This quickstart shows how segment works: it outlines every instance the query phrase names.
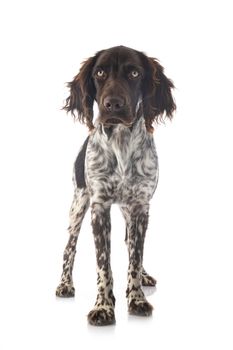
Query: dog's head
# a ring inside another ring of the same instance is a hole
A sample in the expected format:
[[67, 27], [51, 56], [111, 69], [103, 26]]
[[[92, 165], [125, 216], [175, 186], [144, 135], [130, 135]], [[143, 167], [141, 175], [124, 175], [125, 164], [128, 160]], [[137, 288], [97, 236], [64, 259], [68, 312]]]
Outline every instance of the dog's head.
[[80, 71], [68, 85], [70, 89], [70, 96], [66, 99], [65, 110], [70, 112], [82, 122], [86, 124], [90, 130], [94, 128], [93, 123], [93, 104], [96, 99], [99, 109], [99, 121], [107, 127], [116, 124], [122, 123], [126, 126], [131, 126], [139, 113], [144, 116], [146, 127], [149, 132], [153, 131], [152, 122], [162, 120], [166, 117], [171, 119], [176, 107], [171, 91], [174, 86], [172, 82], [164, 74], [164, 70], [157, 60], [146, 56], [144, 53], [122, 46], [118, 46], [98, 52], [95, 56], [88, 59], [81, 67]]

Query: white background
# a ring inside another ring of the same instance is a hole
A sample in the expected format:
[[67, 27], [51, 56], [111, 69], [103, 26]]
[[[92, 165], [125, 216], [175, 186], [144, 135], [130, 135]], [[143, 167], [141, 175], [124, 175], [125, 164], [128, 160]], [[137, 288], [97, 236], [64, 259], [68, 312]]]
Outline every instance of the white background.
[[[0, 16], [1, 51], [0, 56], [1, 111], [0, 146], [0, 198], [1, 204], [0, 253], [0, 346], [1, 350], [26, 349], [51, 349], [106, 348], [117, 349], [126, 343], [133, 349], [147, 348], [164, 349], [217, 349], [232, 350], [233, 304], [232, 259], [232, 174], [232, 117], [232, 61], [232, 13], [229, 1], [113, 1], [9, 1], [1, 1]], [[112, 261], [115, 284], [117, 322], [115, 326], [100, 328], [87, 326], [86, 316], [94, 304], [96, 290], [95, 259], [89, 212], [86, 218], [81, 232], [74, 274], [77, 297], [73, 300], [56, 300], [55, 293], [61, 271], [63, 249], [67, 241], [68, 213], [72, 197], [72, 167], [79, 148], [87, 136], [86, 128], [77, 124], [60, 109], [67, 94], [65, 82], [70, 81], [78, 71], [82, 61], [99, 50], [121, 44], [140, 50], [160, 59], [167, 75], [174, 80], [176, 87], [175, 96], [178, 108], [174, 121], [156, 128], [155, 137], [160, 163], [160, 182], [151, 205], [150, 223], [145, 250], [145, 267], [158, 281], [157, 291], [147, 290], [148, 300], [155, 306], [153, 317], [145, 319], [128, 316], [125, 297], [127, 262], [127, 255], [124, 243], [124, 224], [117, 207], [112, 209]]]

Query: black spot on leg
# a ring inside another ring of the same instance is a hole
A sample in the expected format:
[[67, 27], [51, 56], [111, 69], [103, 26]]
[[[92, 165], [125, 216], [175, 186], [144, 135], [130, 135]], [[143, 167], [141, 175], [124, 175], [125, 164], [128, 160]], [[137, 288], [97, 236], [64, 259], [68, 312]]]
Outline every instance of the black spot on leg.
[[132, 271], [131, 274], [132, 277], [135, 278], [137, 277], [137, 273], [134, 271]]

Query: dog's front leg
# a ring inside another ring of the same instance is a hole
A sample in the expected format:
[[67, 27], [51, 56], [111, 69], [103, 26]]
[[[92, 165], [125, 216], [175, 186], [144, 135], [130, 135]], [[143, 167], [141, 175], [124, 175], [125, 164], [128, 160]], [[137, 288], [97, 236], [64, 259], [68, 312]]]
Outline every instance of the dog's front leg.
[[88, 315], [88, 319], [89, 323], [93, 325], [100, 326], [107, 325], [115, 323], [114, 307], [115, 303], [115, 299], [113, 293], [113, 281], [110, 263], [110, 233], [111, 229], [110, 216], [110, 206], [105, 204], [93, 203], [92, 206], [92, 223], [95, 245], [96, 250], [97, 268], [97, 284], [98, 292], [96, 302], [94, 308], [90, 311]]
[[128, 233], [128, 246], [129, 256], [128, 279], [128, 284], [126, 294], [128, 301], [128, 305], [129, 313], [136, 315], [147, 316], [151, 315], [153, 307], [149, 303], [146, 299], [141, 287], [142, 259], [143, 261], [143, 251], [145, 235], [148, 223], [148, 216], [149, 204], [137, 204], [132, 207], [128, 208], [128, 212], [126, 216], [126, 220]]

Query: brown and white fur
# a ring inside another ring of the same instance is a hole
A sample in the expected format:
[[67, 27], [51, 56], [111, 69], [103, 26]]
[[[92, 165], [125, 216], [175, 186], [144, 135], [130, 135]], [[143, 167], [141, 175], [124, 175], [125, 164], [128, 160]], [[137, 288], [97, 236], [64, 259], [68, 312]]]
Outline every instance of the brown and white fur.
[[[93, 325], [106, 325], [115, 323], [114, 307], [115, 299], [113, 292], [113, 280], [110, 263], [111, 233], [110, 211], [112, 203], [118, 203], [126, 223], [126, 241], [129, 255], [128, 282], [126, 293], [129, 313], [136, 315], [149, 316], [152, 312], [152, 307], [146, 299], [142, 289], [142, 285], [153, 286], [156, 282], [153, 277], [149, 276], [143, 268], [143, 249], [145, 236], [148, 224], [149, 202], [153, 195], [157, 185], [158, 177], [158, 161], [153, 136], [153, 128], [152, 123], [166, 117], [171, 118], [176, 107], [171, 92], [173, 84], [164, 74], [162, 66], [155, 60], [138, 51], [121, 46], [99, 51], [95, 56], [88, 59], [83, 65], [79, 73], [69, 85], [70, 89], [70, 95], [66, 101], [65, 109], [87, 125], [90, 131], [89, 135], [77, 157], [74, 168], [74, 182], [75, 188], [74, 197], [70, 212], [69, 240], [65, 250], [61, 282], [56, 291], [56, 295], [60, 297], [73, 297], [75, 292], [72, 277], [72, 273], [77, 241], [83, 219], [87, 210], [91, 205], [91, 220], [96, 250], [97, 270], [97, 282], [98, 292], [95, 305], [88, 315], [88, 322]], [[93, 121], [93, 105], [95, 99], [99, 108], [99, 114], [94, 126]]]

